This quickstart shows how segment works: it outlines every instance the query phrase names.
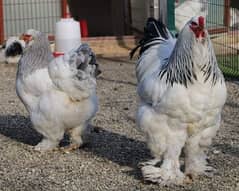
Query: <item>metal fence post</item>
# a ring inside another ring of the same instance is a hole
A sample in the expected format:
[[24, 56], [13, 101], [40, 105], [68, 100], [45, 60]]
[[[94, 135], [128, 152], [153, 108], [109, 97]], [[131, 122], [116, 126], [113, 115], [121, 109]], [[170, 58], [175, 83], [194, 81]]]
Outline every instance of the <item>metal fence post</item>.
[[167, 24], [167, 13], [168, 15], [167, 10], [167, 0], [158, 0], [159, 2], [158, 1], [159, 7], [159, 17], [162, 21], [163, 23]]
[[167, 3], [167, 25], [169, 30], [174, 32], [175, 30], [176, 32], [175, 23], [175, 6], [174, 4], [175, 0], [168, 0]]
[[176, 33], [175, 22], [175, 11], [174, 0], [159, 0], [159, 9], [160, 19], [166, 24], [168, 28], [171, 32]]

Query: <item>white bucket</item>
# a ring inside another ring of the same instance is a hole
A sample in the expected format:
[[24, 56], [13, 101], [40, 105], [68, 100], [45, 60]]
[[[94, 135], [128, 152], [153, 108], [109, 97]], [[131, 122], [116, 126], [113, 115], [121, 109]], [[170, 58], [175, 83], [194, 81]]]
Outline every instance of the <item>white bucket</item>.
[[55, 51], [60, 52], [67, 52], [75, 48], [81, 44], [81, 38], [80, 27], [79, 22], [74, 21], [74, 19], [72, 18], [62, 18], [61, 20], [56, 23], [55, 34]]

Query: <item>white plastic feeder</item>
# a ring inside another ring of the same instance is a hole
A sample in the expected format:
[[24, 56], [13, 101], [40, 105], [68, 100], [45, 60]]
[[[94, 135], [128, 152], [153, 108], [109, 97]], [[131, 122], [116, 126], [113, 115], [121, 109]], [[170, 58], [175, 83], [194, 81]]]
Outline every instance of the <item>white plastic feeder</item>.
[[61, 20], [56, 23], [55, 34], [55, 51], [64, 53], [69, 51], [75, 48], [81, 44], [81, 35], [79, 22], [77, 22], [72, 18], [62, 18]]

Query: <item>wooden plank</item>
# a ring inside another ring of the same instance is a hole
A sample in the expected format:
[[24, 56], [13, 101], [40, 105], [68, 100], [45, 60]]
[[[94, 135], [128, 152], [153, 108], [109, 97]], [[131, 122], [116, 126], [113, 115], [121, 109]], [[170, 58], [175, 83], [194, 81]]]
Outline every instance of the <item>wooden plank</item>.
[[228, 32], [229, 29], [226, 27], [223, 27], [219, 28], [214, 28], [208, 29], [209, 34], [215, 34]]

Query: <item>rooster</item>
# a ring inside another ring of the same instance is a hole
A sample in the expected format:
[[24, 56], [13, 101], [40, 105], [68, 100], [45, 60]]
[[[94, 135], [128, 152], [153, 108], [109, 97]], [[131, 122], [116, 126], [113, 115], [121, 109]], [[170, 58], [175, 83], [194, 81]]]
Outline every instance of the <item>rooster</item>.
[[[137, 91], [140, 98], [140, 104], [137, 111], [136, 120], [139, 128], [145, 133], [148, 146], [154, 158], [141, 164], [142, 173], [145, 180], [163, 184], [163, 185], [174, 184], [181, 184], [185, 181], [198, 175], [213, 172], [213, 168], [209, 166], [207, 162], [206, 151], [216, 133], [219, 128], [221, 119], [221, 111], [226, 100], [227, 94], [224, 78], [218, 66], [215, 54], [207, 31], [205, 27], [205, 18], [202, 16], [197, 16], [188, 21], [178, 36], [177, 40], [173, 37], [163, 23], [152, 18], [148, 19], [145, 29], [144, 36], [139, 45], [131, 53], [132, 57], [137, 48], [141, 47], [140, 52], [140, 56], [136, 64], [136, 74], [138, 83], [137, 87]], [[185, 160], [185, 169], [183, 173], [180, 169], [179, 157], [184, 150]]]
[[69, 150], [77, 148], [83, 144], [83, 136], [91, 119], [95, 116], [98, 108], [98, 103], [96, 93], [96, 76], [98, 73], [98, 66], [95, 59], [95, 56], [87, 44], [82, 44], [77, 48], [67, 53], [63, 56], [55, 58], [53, 57], [50, 49], [49, 42], [45, 34], [35, 30], [31, 29], [24, 34], [24, 39], [26, 44], [19, 62], [16, 80], [16, 88], [17, 94], [29, 113], [32, 124], [36, 131], [43, 135], [42, 141], [35, 146], [36, 150], [41, 151], [52, 150], [58, 147], [61, 140], [65, 132], [69, 133], [71, 144], [63, 149]]

